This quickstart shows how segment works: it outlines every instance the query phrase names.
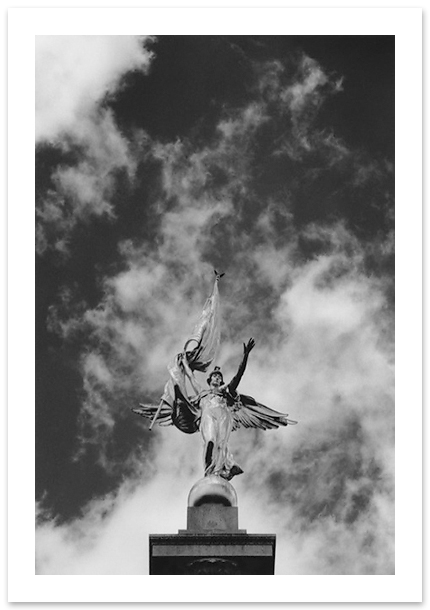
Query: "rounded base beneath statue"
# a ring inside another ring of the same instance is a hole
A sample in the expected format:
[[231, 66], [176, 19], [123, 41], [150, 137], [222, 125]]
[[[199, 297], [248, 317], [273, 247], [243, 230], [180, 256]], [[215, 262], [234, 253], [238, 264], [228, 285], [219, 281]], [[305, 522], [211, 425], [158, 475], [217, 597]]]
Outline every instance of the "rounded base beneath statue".
[[191, 489], [188, 498], [188, 507], [196, 507], [205, 504], [219, 504], [226, 506], [237, 507], [237, 495], [233, 486], [226, 480], [216, 475], [209, 475], [199, 480]]

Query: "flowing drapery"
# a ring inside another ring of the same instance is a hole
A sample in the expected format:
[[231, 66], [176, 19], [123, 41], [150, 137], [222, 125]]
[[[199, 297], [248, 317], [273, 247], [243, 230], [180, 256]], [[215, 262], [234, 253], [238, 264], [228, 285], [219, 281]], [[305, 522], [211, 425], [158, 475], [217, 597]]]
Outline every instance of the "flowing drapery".
[[202, 313], [190, 337], [185, 344], [184, 351], [187, 356], [187, 360], [191, 370], [197, 370], [205, 373], [216, 357], [219, 350], [220, 340], [220, 309], [218, 285], [218, 276], [215, 281], [212, 293], [205, 303]]
[[195, 371], [206, 372], [217, 356], [219, 350], [221, 329], [220, 305], [218, 285], [219, 278], [217, 274], [211, 295], [206, 301], [199, 319], [190, 336], [185, 343], [183, 352], [176, 355], [172, 363], [168, 366], [169, 378], [165, 386], [161, 402], [167, 404], [174, 410], [176, 402], [176, 395], [175, 386], [177, 386], [184, 397], [188, 399], [190, 392], [187, 383], [186, 365], [184, 367], [184, 358], [191, 372]]

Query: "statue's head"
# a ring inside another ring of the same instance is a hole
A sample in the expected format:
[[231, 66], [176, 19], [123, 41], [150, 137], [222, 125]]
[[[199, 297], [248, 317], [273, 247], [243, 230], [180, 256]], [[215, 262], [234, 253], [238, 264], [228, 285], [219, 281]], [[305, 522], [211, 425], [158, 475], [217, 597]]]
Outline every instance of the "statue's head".
[[223, 376], [221, 372], [220, 367], [216, 366], [207, 379], [207, 383], [211, 386], [220, 387], [223, 383]]

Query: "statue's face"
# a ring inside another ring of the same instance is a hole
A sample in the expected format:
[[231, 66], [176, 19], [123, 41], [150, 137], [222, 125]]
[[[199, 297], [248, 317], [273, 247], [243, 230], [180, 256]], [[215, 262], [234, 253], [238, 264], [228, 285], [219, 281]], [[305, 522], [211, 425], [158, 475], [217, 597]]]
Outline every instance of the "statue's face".
[[211, 377], [210, 384], [211, 387], [218, 387], [222, 385], [222, 383], [223, 379], [221, 374], [219, 373], [213, 373]]

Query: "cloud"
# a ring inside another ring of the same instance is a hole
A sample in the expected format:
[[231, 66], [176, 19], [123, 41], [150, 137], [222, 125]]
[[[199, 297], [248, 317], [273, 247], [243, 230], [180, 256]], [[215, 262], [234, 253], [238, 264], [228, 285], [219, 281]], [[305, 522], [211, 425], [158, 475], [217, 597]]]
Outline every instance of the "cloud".
[[[290, 284], [280, 295], [276, 315], [281, 340], [274, 337], [270, 345], [257, 344], [242, 385], [245, 392], [299, 420], [299, 426], [271, 432], [243, 431], [233, 434], [232, 448], [246, 475], [234, 482], [240, 497], [241, 525], [251, 532], [277, 532], [277, 573], [306, 574], [393, 574], [393, 379], [392, 348], [379, 340], [383, 326], [378, 315], [384, 307], [384, 288], [361, 272], [357, 260], [346, 259], [343, 252], [335, 252], [295, 268]], [[108, 518], [98, 519], [105, 501], [94, 501], [78, 522], [60, 526], [46, 523], [38, 532], [41, 574], [60, 569], [60, 573], [146, 573], [144, 551], [149, 533], [177, 531], [182, 526], [187, 491], [201, 475], [199, 438], [189, 438], [172, 428], [157, 432], [149, 455], [153, 478], [124, 488], [113, 500]], [[150, 371], [157, 373], [153, 391], [166, 379], [165, 365], [174, 350], [167, 328], [170, 322], [179, 348], [184, 327], [191, 327], [184, 294], [173, 299], [157, 324], [156, 351], [142, 367], [148, 373], [142, 392], [148, 391]], [[112, 379], [109, 371], [115, 371], [114, 360], [102, 361], [90, 354], [85, 359], [85, 377], [104, 385], [112, 398]], [[240, 345], [225, 341], [221, 358], [228, 376], [233, 374], [240, 356]], [[86, 406], [111, 419], [103, 423], [108, 429], [120, 414], [112, 412], [112, 401], [97, 402], [91, 389]], [[132, 288], [141, 282], [125, 286], [122, 276], [120, 295], [128, 311], [139, 291]], [[122, 325], [114, 342], [138, 341], [134, 332], [126, 334]], [[154, 301], [155, 277], [160, 278], [159, 291], [166, 279], [155, 274], [146, 285]], [[141, 456], [135, 454], [134, 472], [148, 472], [148, 462], [139, 463]], [[101, 434], [94, 422], [92, 429], [102, 452]], [[145, 326], [141, 320], [133, 330], [140, 333]], [[100, 333], [112, 331], [112, 327], [99, 327]], [[161, 504], [164, 508], [162, 523], [158, 517]], [[117, 357], [127, 358], [117, 345]], [[117, 561], [129, 551], [127, 562]], [[224, 305], [230, 295], [223, 294]], [[71, 533], [78, 527], [79, 536]], [[179, 496], [170, 495], [173, 488]]]
[[150, 63], [151, 55], [144, 46], [148, 37], [140, 36], [36, 36], [36, 142], [47, 141], [55, 141], [67, 135], [81, 140], [84, 136], [84, 126], [104, 97], [114, 92], [124, 74], [131, 70], [147, 70]]
[[[37, 510], [36, 549], [36, 574], [145, 574], [149, 571], [147, 546], [149, 533], [168, 533], [186, 527], [186, 508], [188, 491], [196, 480], [198, 467], [200, 443], [196, 435], [184, 443], [183, 435], [177, 430], [169, 429], [156, 432], [158, 437], [165, 437], [162, 442], [163, 450], [154, 452], [146, 462], [141, 462], [139, 472], [125, 482], [113, 493], [90, 502], [84, 507], [80, 518], [66, 524], [57, 522], [38, 505]], [[160, 523], [160, 512], [164, 517]]]
[[[383, 265], [392, 252], [392, 233], [361, 238], [348, 221], [345, 201], [355, 196], [364, 204], [362, 186], [380, 183], [378, 210], [384, 215], [386, 202], [384, 188], [391, 176], [383, 163], [371, 163], [329, 132], [316, 129], [314, 120], [326, 97], [341, 92], [340, 80], [326, 73], [315, 61], [301, 55], [291, 72], [280, 61], [256, 65], [253, 99], [239, 108], [226, 108], [210, 137], [161, 142], [147, 136], [145, 154], [159, 170], [159, 189], [141, 203], [153, 213], [150, 237], [118, 237], [119, 266], [98, 276], [103, 295], [97, 305], [89, 308], [72, 288], [51, 309], [51, 326], [65, 342], [83, 336], [80, 363], [84, 392], [79, 423], [80, 452], [96, 446], [98, 462], [106, 472], [127, 478], [107, 499], [96, 498], [86, 506], [81, 517], [64, 524], [42, 516], [37, 532], [39, 573], [145, 573], [144, 552], [148, 533], [177, 531], [190, 486], [201, 476], [199, 438], [182, 435], [173, 428], [147, 434], [140, 419], [135, 424], [142, 432], [142, 440], [128, 450], [126, 468], [113, 449], [118, 424], [131, 416], [129, 408], [141, 401], [157, 401], [167, 378], [166, 364], [181, 350], [210, 290], [214, 267], [227, 273], [221, 284], [223, 338], [220, 362], [227, 378], [235, 373], [244, 340], [253, 335], [258, 341], [242, 384], [244, 392], [300, 421], [299, 425], [273, 432], [239, 431], [232, 437], [232, 449], [246, 474], [235, 482], [240, 498], [241, 528], [278, 533], [278, 573], [329, 574], [393, 574], [393, 365], [392, 312], [386, 289], [393, 281]], [[87, 151], [74, 166], [56, 170], [53, 189], [40, 216], [44, 233], [52, 217], [56, 247], [77, 222], [101, 213], [114, 219], [122, 212], [111, 201], [113, 172], [119, 165], [131, 173], [142, 159], [117, 131], [114, 116], [104, 111], [100, 115], [86, 114], [94, 130], [88, 139], [74, 127], [73, 135]], [[334, 201], [345, 217], [320, 214], [324, 205], [331, 209]], [[60, 201], [75, 201], [70, 217], [61, 213]], [[89, 98], [101, 100], [100, 85]], [[323, 189], [319, 180], [336, 177]], [[369, 267], [369, 252], [380, 266]]]
[[278, 533], [278, 573], [305, 574], [361, 574], [394, 573], [393, 544], [394, 518], [393, 510], [394, 492], [394, 391], [393, 346], [383, 340], [386, 305], [383, 284], [367, 276], [359, 264], [359, 251], [351, 260], [343, 251], [320, 257], [295, 269], [291, 284], [281, 295], [277, 312], [282, 339], [266, 350], [257, 348], [246, 377], [246, 392], [299, 420], [299, 426], [271, 435], [265, 433], [248, 439], [244, 430], [237, 442], [239, 463], [246, 464], [246, 476], [240, 481], [238, 490], [245, 499], [246, 517], [257, 525], [261, 514], [254, 520], [252, 507], [264, 496], [267, 512], [261, 522]]
[[117, 174], [122, 171], [131, 180], [136, 168], [136, 161], [132, 156], [130, 144], [120, 131], [111, 110], [103, 105], [106, 98], [114, 96], [125, 74], [131, 71], [148, 71], [152, 55], [145, 47], [149, 37], [135, 36], [37, 36], [36, 41], [36, 144], [43, 148], [52, 145], [63, 155], [63, 161], [50, 177], [51, 185], [38, 197], [36, 240], [37, 252], [42, 255], [48, 248], [53, 248], [64, 255], [69, 253], [69, 242], [73, 231], [78, 223], [88, 223], [92, 217], [105, 217], [111, 220], [115, 217], [115, 207], [112, 199], [114, 194]]

